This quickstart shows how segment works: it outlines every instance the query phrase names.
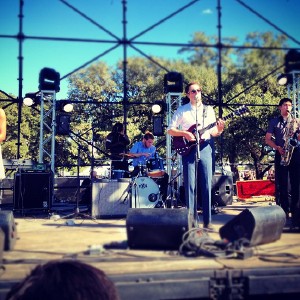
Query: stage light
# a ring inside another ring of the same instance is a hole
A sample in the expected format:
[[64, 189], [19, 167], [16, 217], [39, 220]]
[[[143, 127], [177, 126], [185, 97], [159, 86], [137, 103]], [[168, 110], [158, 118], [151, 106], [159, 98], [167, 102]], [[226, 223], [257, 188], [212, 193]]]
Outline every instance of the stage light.
[[73, 111], [74, 107], [72, 103], [68, 100], [58, 100], [57, 103], [59, 107], [59, 110], [63, 111], [61, 112], [71, 113]]
[[153, 113], [156, 114], [163, 114], [166, 110], [166, 104], [165, 102], [161, 100], [156, 100], [158, 101], [155, 101], [151, 108]]
[[285, 86], [289, 84], [292, 84], [293, 82], [293, 75], [291, 74], [280, 74], [277, 78], [277, 83], [281, 86]]
[[24, 98], [23, 100], [23, 104], [29, 107], [35, 106], [40, 103], [40, 95], [37, 94], [39, 93], [26, 93]]

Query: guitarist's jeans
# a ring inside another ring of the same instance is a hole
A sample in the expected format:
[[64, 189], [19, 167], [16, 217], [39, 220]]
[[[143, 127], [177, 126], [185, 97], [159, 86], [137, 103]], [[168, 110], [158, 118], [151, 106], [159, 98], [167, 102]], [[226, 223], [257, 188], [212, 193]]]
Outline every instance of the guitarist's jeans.
[[[202, 201], [203, 219], [203, 224], [207, 225], [211, 223], [211, 197], [212, 175], [212, 149], [209, 141], [204, 141], [200, 147], [200, 159], [198, 162], [197, 184], [198, 194], [197, 200], [200, 204], [201, 199]], [[186, 204], [190, 214], [193, 215], [193, 219], [198, 223], [197, 205], [195, 197], [195, 178], [196, 156], [196, 147], [193, 147], [189, 153], [189, 154], [182, 157], [183, 169], [183, 175], [185, 192]]]

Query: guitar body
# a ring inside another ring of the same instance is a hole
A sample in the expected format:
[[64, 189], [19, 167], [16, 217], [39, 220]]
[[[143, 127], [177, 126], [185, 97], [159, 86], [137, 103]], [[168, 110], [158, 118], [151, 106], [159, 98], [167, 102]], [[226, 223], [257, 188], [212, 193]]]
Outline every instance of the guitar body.
[[[175, 150], [178, 154], [183, 156], [187, 155], [190, 151], [192, 147], [196, 146], [196, 141], [189, 141], [185, 138], [182, 136], [174, 136], [173, 139], [173, 146]], [[190, 132], [194, 134], [196, 133], [196, 124], [194, 124], [187, 130]]]
[[[178, 154], [183, 156], [188, 155], [191, 149], [196, 145], [196, 141], [189, 141], [182, 136], [174, 136], [173, 139], [173, 146], [176, 151]], [[235, 116], [241, 116], [247, 113], [249, 113], [249, 109], [247, 107], [243, 106], [242, 107], [236, 110], [225, 117], [223, 119], [224, 121], [228, 119], [232, 118]], [[216, 122], [211, 124], [210, 124], [204, 128], [198, 130], [199, 134], [200, 138], [206, 130], [213, 128], [212, 127], [216, 126]], [[194, 134], [195, 135], [197, 129], [196, 128], [196, 124], [194, 124], [187, 130], [190, 132]], [[200, 140], [200, 144], [202, 141], [204, 140]]]

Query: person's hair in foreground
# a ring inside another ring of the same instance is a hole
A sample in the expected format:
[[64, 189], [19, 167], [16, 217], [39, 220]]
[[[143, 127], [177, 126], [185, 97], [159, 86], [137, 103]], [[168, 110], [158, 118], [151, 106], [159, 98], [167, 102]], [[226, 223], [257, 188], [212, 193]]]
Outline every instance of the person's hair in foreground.
[[76, 260], [54, 260], [42, 265], [37, 266], [19, 283], [12, 287], [5, 298], [8, 300], [12, 300], [16, 299], [25, 300], [111, 300], [118, 300], [119, 298], [116, 288], [113, 282], [107, 277], [103, 271], [83, 262]]

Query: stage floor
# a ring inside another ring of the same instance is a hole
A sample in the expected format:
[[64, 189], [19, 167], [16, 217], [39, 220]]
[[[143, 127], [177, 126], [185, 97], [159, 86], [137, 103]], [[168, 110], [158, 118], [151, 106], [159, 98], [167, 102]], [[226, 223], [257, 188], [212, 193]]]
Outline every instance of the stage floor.
[[[10, 286], [24, 277], [37, 264], [56, 259], [79, 259], [95, 266], [105, 271], [115, 282], [120, 293], [121, 299], [191, 299], [218, 298], [226, 292], [228, 297], [234, 293], [240, 294], [247, 298], [263, 295], [287, 294], [291, 297], [300, 294], [299, 280], [300, 276], [300, 247], [299, 230], [292, 230], [288, 227], [284, 227], [280, 239], [274, 242], [254, 247], [253, 255], [247, 259], [203, 256], [189, 257], [180, 254], [175, 250], [136, 250], [127, 248], [126, 218], [106, 219], [92, 219], [87, 215], [80, 215], [75, 218], [70, 217], [64, 218], [70, 211], [61, 210], [59, 214], [61, 218], [50, 218], [50, 215], [30, 214], [21, 216], [15, 215], [15, 221], [17, 225], [17, 239], [13, 250], [3, 252], [3, 266], [0, 277], [0, 299], [3, 299]], [[272, 202], [264, 201], [249, 203], [234, 201], [232, 205], [228, 205], [220, 209], [219, 213], [213, 215], [214, 231], [207, 233], [210, 238], [216, 241], [220, 241], [219, 228], [247, 208], [274, 205]]]

